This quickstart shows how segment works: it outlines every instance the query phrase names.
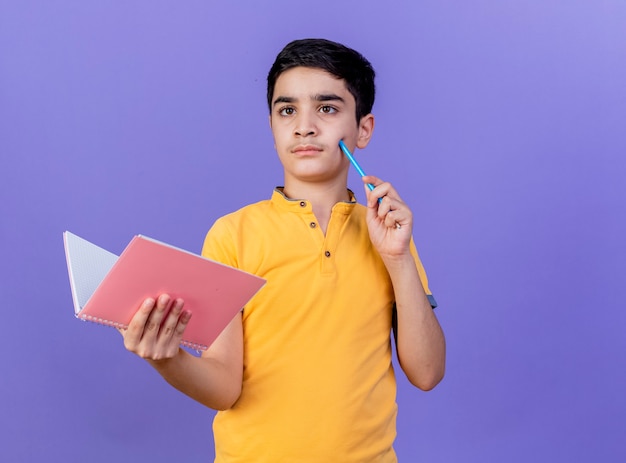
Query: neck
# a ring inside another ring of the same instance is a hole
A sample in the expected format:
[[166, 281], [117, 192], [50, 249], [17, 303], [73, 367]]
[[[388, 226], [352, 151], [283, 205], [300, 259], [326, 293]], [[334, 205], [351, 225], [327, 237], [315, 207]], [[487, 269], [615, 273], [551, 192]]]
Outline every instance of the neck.
[[310, 202], [314, 213], [318, 221], [320, 226], [325, 233], [331, 214], [332, 208], [336, 203], [349, 200], [350, 198], [345, 182], [321, 183], [290, 183], [286, 182], [284, 189], [284, 193], [288, 198], [295, 199], [304, 199]]

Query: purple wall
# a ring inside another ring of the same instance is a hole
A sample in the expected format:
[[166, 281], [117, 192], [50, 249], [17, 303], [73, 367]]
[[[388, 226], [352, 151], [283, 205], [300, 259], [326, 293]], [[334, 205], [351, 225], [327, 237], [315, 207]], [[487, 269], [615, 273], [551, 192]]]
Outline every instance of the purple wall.
[[[371, 1], [167, 2], [0, 1], [0, 197], [1, 289], [4, 333], [0, 338], [0, 462], [210, 461], [212, 456], [211, 413], [170, 388], [145, 363], [125, 351], [116, 331], [74, 320], [62, 244], [62, 232], [68, 229], [118, 253], [136, 232], [199, 252], [205, 231], [219, 215], [268, 196], [282, 176], [272, 145], [264, 99], [265, 75], [277, 51], [292, 38], [319, 36], [341, 41], [363, 52], [378, 70], [377, 130], [372, 144], [359, 158], [367, 171], [394, 182], [417, 216], [415, 237], [440, 306], [437, 312], [447, 336], [449, 350], [447, 379], [432, 393], [419, 392], [400, 379], [398, 453], [402, 462], [480, 462], [625, 461], [626, 416], [626, 244], [626, 3], [620, 0], [466, 1], [375, 2]], [[363, 196], [355, 175], [350, 184]]]

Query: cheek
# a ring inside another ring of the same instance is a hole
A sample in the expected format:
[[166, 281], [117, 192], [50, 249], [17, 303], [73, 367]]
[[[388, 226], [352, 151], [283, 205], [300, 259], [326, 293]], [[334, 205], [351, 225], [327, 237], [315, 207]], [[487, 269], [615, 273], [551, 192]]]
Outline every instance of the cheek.
[[337, 126], [336, 130], [338, 139], [343, 139], [345, 143], [349, 142], [353, 143], [357, 141], [359, 130], [354, 122], [351, 118], [350, 120], [345, 120], [342, 124]]
[[338, 148], [340, 139], [348, 146], [351, 151], [353, 151], [357, 141], [357, 137], [353, 131], [345, 130], [336, 135], [336, 144]]
[[327, 132], [328, 138], [329, 143], [333, 143], [338, 146], [339, 141], [342, 140], [347, 144], [353, 140], [354, 140], [354, 136], [348, 128], [343, 125], [330, 126]]
[[285, 144], [286, 137], [285, 135], [285, 131], [275, 125], [274, 125], [272, 129], [272, 135], [275, 147], [280, 147], [280, 146]]

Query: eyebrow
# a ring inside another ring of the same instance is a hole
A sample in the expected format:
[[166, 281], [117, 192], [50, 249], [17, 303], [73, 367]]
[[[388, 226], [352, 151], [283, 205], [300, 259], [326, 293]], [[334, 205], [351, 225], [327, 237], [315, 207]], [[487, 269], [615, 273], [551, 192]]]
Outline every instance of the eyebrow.
[[[333, 94], [317, 94], [312, 97], [313, 100], [321, 102], [336, 101], [343, 103], [345, 102], [344, 98], [340, 97], [339, 95]], [[279, 96], [274, 100], [273, 105], [274, 106], [280, 103], [292, 103], [297, 102], [297, 98], [290, 97], [286, 96]]]
[[335, 94], [319, 94], [314, 96], [314, 100], [322, 102], [331, 101], [338, 101], [343, 103], [344, 99], [341, 97]]
[[281, 96], [279, 96], [274, 100], [273, 105], [274, 106], [280, 103], [292, 103], [296, 101], [296, 99], [291, 97]]

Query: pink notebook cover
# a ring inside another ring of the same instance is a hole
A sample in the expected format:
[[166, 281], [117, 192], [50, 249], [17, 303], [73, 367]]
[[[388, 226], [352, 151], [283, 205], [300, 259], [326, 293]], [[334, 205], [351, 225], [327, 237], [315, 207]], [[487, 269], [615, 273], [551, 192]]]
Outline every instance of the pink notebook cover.
[[[240, 270], [222, 264], [143, 236], [135, 236], [116, 261], [114, 255], [66, 231], [64, 239], [69, 274], [76, 315], [80, 319], [118, 327], [126, 327], [144, 299], [166, 293], [172, 297], [184, 299], [186, 309], [192, 310], [192, 317], [185, 331], [182, 344], [197, 350], [206, 350], [234, 317], [265, 283], [264, 279]], [[97, 264], [101, 266], [100, 272], [106, 274], [98, 284], [99, 275], [94, 277], [94, 268]], [[103, 257], [109, 261], [102, 266], [96, 260]], [[90, 284], [96, 288], [90, 295], [91, 289], [82, 283]], [[94, 248], [99, 255], [94, 259]]]

